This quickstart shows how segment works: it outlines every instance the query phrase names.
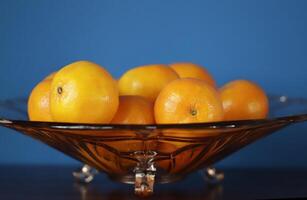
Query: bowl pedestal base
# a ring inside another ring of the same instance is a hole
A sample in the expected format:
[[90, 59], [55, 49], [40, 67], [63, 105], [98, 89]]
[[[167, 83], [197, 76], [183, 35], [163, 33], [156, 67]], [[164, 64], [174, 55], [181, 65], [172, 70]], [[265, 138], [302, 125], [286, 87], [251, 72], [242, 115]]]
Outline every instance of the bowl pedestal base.
[[[154, 183], [168, 183], [177, 181], [183, 178], [182, 176], [169, 175], [161, 176], [156, 176], [156, 169], [152, 162], [148, 162], [144, 163], [140, 162], [134, 169], [134, 175], [116, 176], [109, 176], [109, 178], [115, 181], [122, 182], [128, 184], [134, 184], [134, 191], [137, 196], [144, 197], [152, 195], [154, 190]], [[94, 178], [98, 171], [90, 166], [85, 164], [84, 166], [72, 173], [75, 179], [75, 180], [81, 183], [85, 183], [86, 184], [91, 182]], [[218, 184], [222, 182], [224, 178], [224, 173], [211, 166], [206, 168], [205, 168], [200, 171], [206, 183], [211, 184]]]

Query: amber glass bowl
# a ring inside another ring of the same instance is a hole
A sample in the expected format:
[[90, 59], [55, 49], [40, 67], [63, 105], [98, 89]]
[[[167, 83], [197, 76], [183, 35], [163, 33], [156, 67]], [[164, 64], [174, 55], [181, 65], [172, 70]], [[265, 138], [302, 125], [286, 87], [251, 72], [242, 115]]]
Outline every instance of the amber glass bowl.
[[[289, 98], [285, 96], [270, 96], [272, 116], [268, 119], [260, 120], [232, 121], [211, 123], [150, 125], [132, 125], [88, 124], [33, 122], [26, 120], [25, 101], [21, 99], [5, 100], [0, 102], [0, 125], [17, 131], [38, 140], [96, 169], [107, 174], [113, 179], [128, 183], [136, 183], [136, 194], [145, 195], [152, 193], [153, 181], [165, 183], [177, 180], [192, 172], [209, 166], [247, 145], [257, 140], [293, 123], [307, 121], [307, 114], [304, 114], [307, 103], [306, 99], [296, 98]], [[286, 111], [286, 115], [281, 113]]]

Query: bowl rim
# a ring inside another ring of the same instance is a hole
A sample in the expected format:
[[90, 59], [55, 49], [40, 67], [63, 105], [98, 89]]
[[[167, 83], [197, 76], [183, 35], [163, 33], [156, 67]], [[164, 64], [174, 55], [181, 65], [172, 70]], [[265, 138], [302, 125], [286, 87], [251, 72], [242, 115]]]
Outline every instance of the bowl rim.
[[[236, 120], [232, 121], [205, 122], [199, 123], [193, 123], [151, 124], [128, 124], [86, 123], [53, 122], [33, 121], [21, 119], [10, 119], [0, 115], [0, 125], [5, 126], [11, 126], [18, 125], [26, 127], [27, 126], [42, 128], [49, 128], [61, 130], [119, 130], [144, 130], [167, 129], [186, 129], [205, 130], [222, 129], [226, 129], [239, 128], [249, 126], [261, 126], [273, 123], [285, 123], [287, 124], [305, 121], [307, 121], [307, 111], [299, 113], [301, 114], [282, 115], [274, 117], [270, 117], [263, 119]], [[286, 95], [276, 94], [268, 94], [269, 100], [278, 104], [274, 105], [286, 107], [290, 105], [302, 105], [307, 106], [307, 98], [301, 97], [290, 97]], [[24, 103], [27, 102], [27, 98], [21, 97], [17, 98], [0, 100], [1, 101], [11, 104], [15, 104], [19, 105], [20, 102]], [[24, 111], [16, 110], [19, 112], [26, 112]], [[272, 110], [274, 113], [274, 106]]]
[[167, 129], [203, 129], [201, 130], [223, 129], [228, 128], [226, 129], [237, 128], [253, 125], [254, 126], [267, 124], [274, 123], [294, 123], [303, 121], [307, 121], [307, 113], [305, 114], [291, 115], [272, 118], [258, 119], [242, 120], [228, 121], [208, 122], [198, 123], [158, 124], [104, 124], [82, 123], [53, 122], [32, 121], [24, 120], [15, 120], [0, 118], [0, 124], [9, 126], [11, 124], [26, 126], [45, 128], [59, 129], [72, 130], [144, 130]]

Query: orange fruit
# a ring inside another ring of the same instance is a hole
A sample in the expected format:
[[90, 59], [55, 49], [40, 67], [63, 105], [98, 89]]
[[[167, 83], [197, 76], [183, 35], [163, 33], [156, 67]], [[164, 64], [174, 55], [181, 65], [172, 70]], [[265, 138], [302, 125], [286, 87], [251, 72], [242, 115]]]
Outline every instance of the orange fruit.
[[49, 102], [50, 95], [50, 91], [52, 79], [52, 74], [51, 74], [33, 88], [35, 89], [32, 90], [28, 100], [28, 115], [30, 120], [33, 121], [53, 121], [50, 112], [50, 100]]
[[204, 81], [199, 79], [187, 78], [182, 78], [174, 81], [167, 85], [161, 92], [157, 98], [155, 104], [154, 109], [155, 119], [157, 123], [191, 123], [206, 122], [221, 121], [223, 118], [223, 109], [221, 101], [218, 92], [211, 86]]
[[155, 100], [161, 90], [170, 82], [174, 80], [179, 78], [176, 72], [167, 66], [160, 64], [156, 64], [154, 65], [148, 65], [136, 67], [128, 71], [122, 75], [118, 82], [120, 95], [136, 95], [145, 97], [152, 101], [156, 101]]
[[114, 116], [117, 110], [119, 102], [118, 89], [111, 75], [102, 67], [97, 64], [87, 61], [79, 61], [68, 65], [59, 70], [54, 77], [51, 86], [50, 106], [51, 114], [54, 120], [60, 122], [96, 123], [109, 123]]
[[197, 78], [205, 81], [212, 86], [215, 87], [216, 85], [215, 81], [210, 73], [203, 67], [199, 65], [191, 63], [186, 62], [182, 62], [180, 63], [176, 63], [170, 64], [170, 67], [174, 70], [176, 71], [180, 78]]
[[225, 85], [220, 89], [220, 93], [224, 109], [225, 115], [225, 120], [237, 120], [254, 119], [258, 119], [265, 118], [267, 115], [269, 110], [268, 99], [263, 89], [256, 84], [250, 81], [246, 80], [236, 80], [231, 82], [230, 82]]
[[154, 122], [153, 105], [154, 104], [145, 98], [140, 96], [130, 96], [126, 95], [128, 96], [120, 96], [119, 99], [119, 106], [117, 112], [111, 122], [111, 123], [116, 124], [153, 124]]

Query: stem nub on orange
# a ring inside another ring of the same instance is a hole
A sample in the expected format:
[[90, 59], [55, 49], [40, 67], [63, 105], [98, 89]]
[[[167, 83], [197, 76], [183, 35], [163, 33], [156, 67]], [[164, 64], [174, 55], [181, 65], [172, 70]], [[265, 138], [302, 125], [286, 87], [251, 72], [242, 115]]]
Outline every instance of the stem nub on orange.
[[254, 119], [258, 119], [265, 118], [267, 115], [269, 110], [268, 99], [264, 91], [256, 84], [250, 81], [244, 80], [236, 80], [231, 82], [230, 82], [225, 85], [220, 89], [220, 93], [224, 109], [225, 115], [225, 120], [239, 120]]
[[51, 114], [54, 120], [60, 122], [96, 123], [109, 123], [114, 116], [117, 110], [119, 102], [118, 88], [110, 74], [103, 68], [97, 64], [86, 61], [78, 61], [64, 67], [56, 73], [52, 82], [51, 89], [50, 106]]
[[155, 119], [157, 123], [189, 123], [208, 122], [219, 121], [223, 120], [223, 109], [221, 101], [218, 92], [211, 86], [204, 81], [199, 79], [187, 78], [183, 78], [174, 81], [167, 85], [161, 92], [157, 98], [154, 107]]

